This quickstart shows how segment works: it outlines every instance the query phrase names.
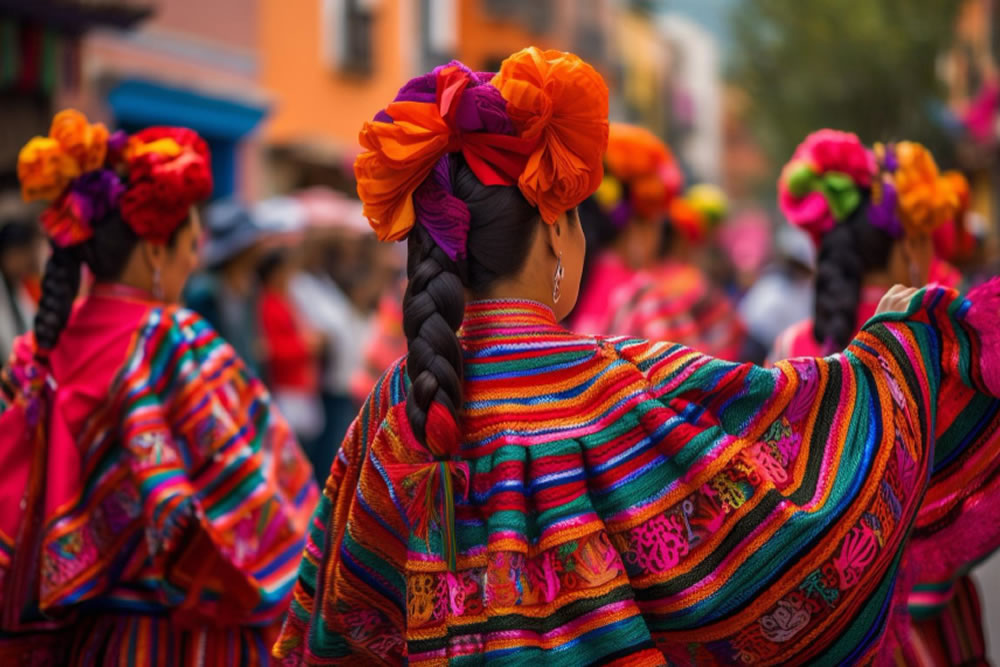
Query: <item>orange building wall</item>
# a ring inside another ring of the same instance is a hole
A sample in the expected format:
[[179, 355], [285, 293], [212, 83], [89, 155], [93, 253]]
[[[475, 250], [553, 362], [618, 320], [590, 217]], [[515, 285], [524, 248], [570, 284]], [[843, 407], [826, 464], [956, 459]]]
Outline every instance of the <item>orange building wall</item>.
[[[408, 40], [416, 38], [416, 31], [400, 4], [412, 0], [383, 0], [377, 4], [374, 29], [374, 69], [372, 77], [361, 77], [343, 74], [329, 67], [323, 59], [320, 1], [316, 0], [259, 0], [260, 84], [274, 95], [272, 112], [264, 130], [264, 137], [273, 143], [306, 139], [329, 143], [329, 148], [341, 149], [354, 147], [360, 126], [392, 99], [399, 88], [412, 75], [406, 66], [413, 60], [402, 58]], [[408, 26], [403, 30], [401, 24], [405, 19]]]
[[[458, 5], [459, 16], [458, 21], [459, 34], [457, 58], [474, 70], [484, 69], [495, 59], [501, 59], [527, 46], [537, 46], [541, 48], [556, 48], [556, 39], [551, 35], [540, 35], [529, 31], [518, 23], [506, 21], [498, 21], [485, 13], [479, 0], [459, 0]], [[557, 17], [553, 22], [554, 27], [560, 23]]]
[[[260, 13], [257, 23], [259, 39], [260, 85], [273, 95], [272, 111], [264, 129], [264, 139], [273, 143], [306, 141], [315, 144], [318, 150], [348, 151], [356, 149], [357, 133], [363, 123], [393, 98], [401, 85], [422, 72], [419, 54], [420, 38], [419, 2], [415, 0], [378, 0], [376, 12], [374, 34], [374, 65], [372, 77], [363, 77], [340, 73], [329, 67], [322, 58], [321, 4], [319, 0], [258, 0]], [[455, 57], [477, 70], [528, 45], [552, 48], [559, 45], [558, 35], [538, 36], [514, 21], [497, 21], [483, 12], [481, 0], [457, 0], [457, 44]], [[560, 1], [552, 25], [558, 31], [564, 6]]]

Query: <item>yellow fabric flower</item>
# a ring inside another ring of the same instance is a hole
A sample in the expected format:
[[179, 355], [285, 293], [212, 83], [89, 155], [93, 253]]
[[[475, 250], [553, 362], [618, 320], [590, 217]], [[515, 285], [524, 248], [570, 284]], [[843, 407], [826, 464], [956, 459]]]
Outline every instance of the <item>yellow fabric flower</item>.
[[22, 188], [22, 198], [27, 202], [38, 200], [56, 200], [72, 179], [80, 175], [79, 164], [65, 152], [56, 140], [46, 137], [34, 137], [19, 151], [17, 169]]
[[137, 157], [148, 154], [153, 153], [167, 157], [176, 157], [182, 152], [182, 148], [174, 139], [167, 137], [148, 142], [144, 142], [139, 136], [134, 136], [129, 138], [124, 155], [127, 162]]
[[108, 131], [102, 123], [90, 124], [82, 113], [73, 109], [60, 111], [54, 118], [47, 137], [33, 137], [19, 152], [17, 169], [22, 188], [22, 196], [25, 201], [57, 199], [73, 179], [84, 173], [100, 168], [103, 164], [107, 153]]

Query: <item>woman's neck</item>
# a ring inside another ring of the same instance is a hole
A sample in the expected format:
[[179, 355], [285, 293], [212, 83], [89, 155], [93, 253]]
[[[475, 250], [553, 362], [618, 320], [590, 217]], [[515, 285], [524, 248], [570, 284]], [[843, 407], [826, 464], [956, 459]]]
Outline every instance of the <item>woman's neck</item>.
[[535, 285], [527, 285], [516, 279], [497, 282], [488, 292], [477, 294], [467, 293], [467, 301], [496, 300], [524, 300], [538, 302], [552, 309], [551, 292], [546, 293]]

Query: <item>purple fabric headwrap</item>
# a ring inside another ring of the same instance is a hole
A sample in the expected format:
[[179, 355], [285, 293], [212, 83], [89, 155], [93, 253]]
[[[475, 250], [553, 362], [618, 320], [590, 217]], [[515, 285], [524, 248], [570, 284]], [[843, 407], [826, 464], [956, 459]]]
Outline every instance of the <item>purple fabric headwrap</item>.
[[869, 222], [874, 226], [884, 231], [894, 239], [900, 239], [904, 234], [904, 229], [897, 210], [898, 195], [892, 179], [892, 175], [898, 167], [894, 144], [888, 144], [878, 160], [880, 173], [877, 181], [873, 187], [873, 191], [878, 190], [880, 194], [880, 198], [877, 204], [873, 202], [869, 205], [868, 216]]
[[[434, 103], [436, 99], [436, 84], [439, 71], [445, 67], [457, 67], [468, 74], [471, 80], [461, 95], [454, 120], [458, 133], [488, 133], [515, 136], [516, 131], [506, 109], [506, 102], [498, 90], [489, 83], [494, 74], [473, 72], [456, 60], [412, 80], [399, 89], [395, 101]], [[422, 225], [438, 245], [454, 262], [465, 257], [467, 239], [470, 223], [470, 212], [463, 201], [454, 196], [450, 180], [449, 155], [445, 155], [436, 164], [430, 176], [415, 190], [413, 198], [417, 223]], [[392, 118], [383, 110], [375, 116], [375, 121], [392, 122]]]
[[82, 218], [91, 222], [105, 218], [117, 205], [119, 199], [125, 190], [125, 186], [119, 179], [116, 173], [109, 169], [99, 169], [82, 175], [72, 182], [68, 195], [76, 200]]

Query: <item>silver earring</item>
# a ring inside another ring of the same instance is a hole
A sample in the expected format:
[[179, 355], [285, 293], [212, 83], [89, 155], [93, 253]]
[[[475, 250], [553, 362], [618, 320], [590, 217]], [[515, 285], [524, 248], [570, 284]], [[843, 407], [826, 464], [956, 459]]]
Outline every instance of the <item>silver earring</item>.
[[158, 267], [154, 269], [153, 278], [153, 296], [158, 300], [164, 300], [164, 295], [161, 282], [161, 271]]
[[564, 277], [564, 268], [561, 259], [562, 254], [560, 252], [557, 258], [557, 264], [553, 279], [553, 288], [552, 295], [553, 303], [558, 303], [561, 296], [561, 282]]

